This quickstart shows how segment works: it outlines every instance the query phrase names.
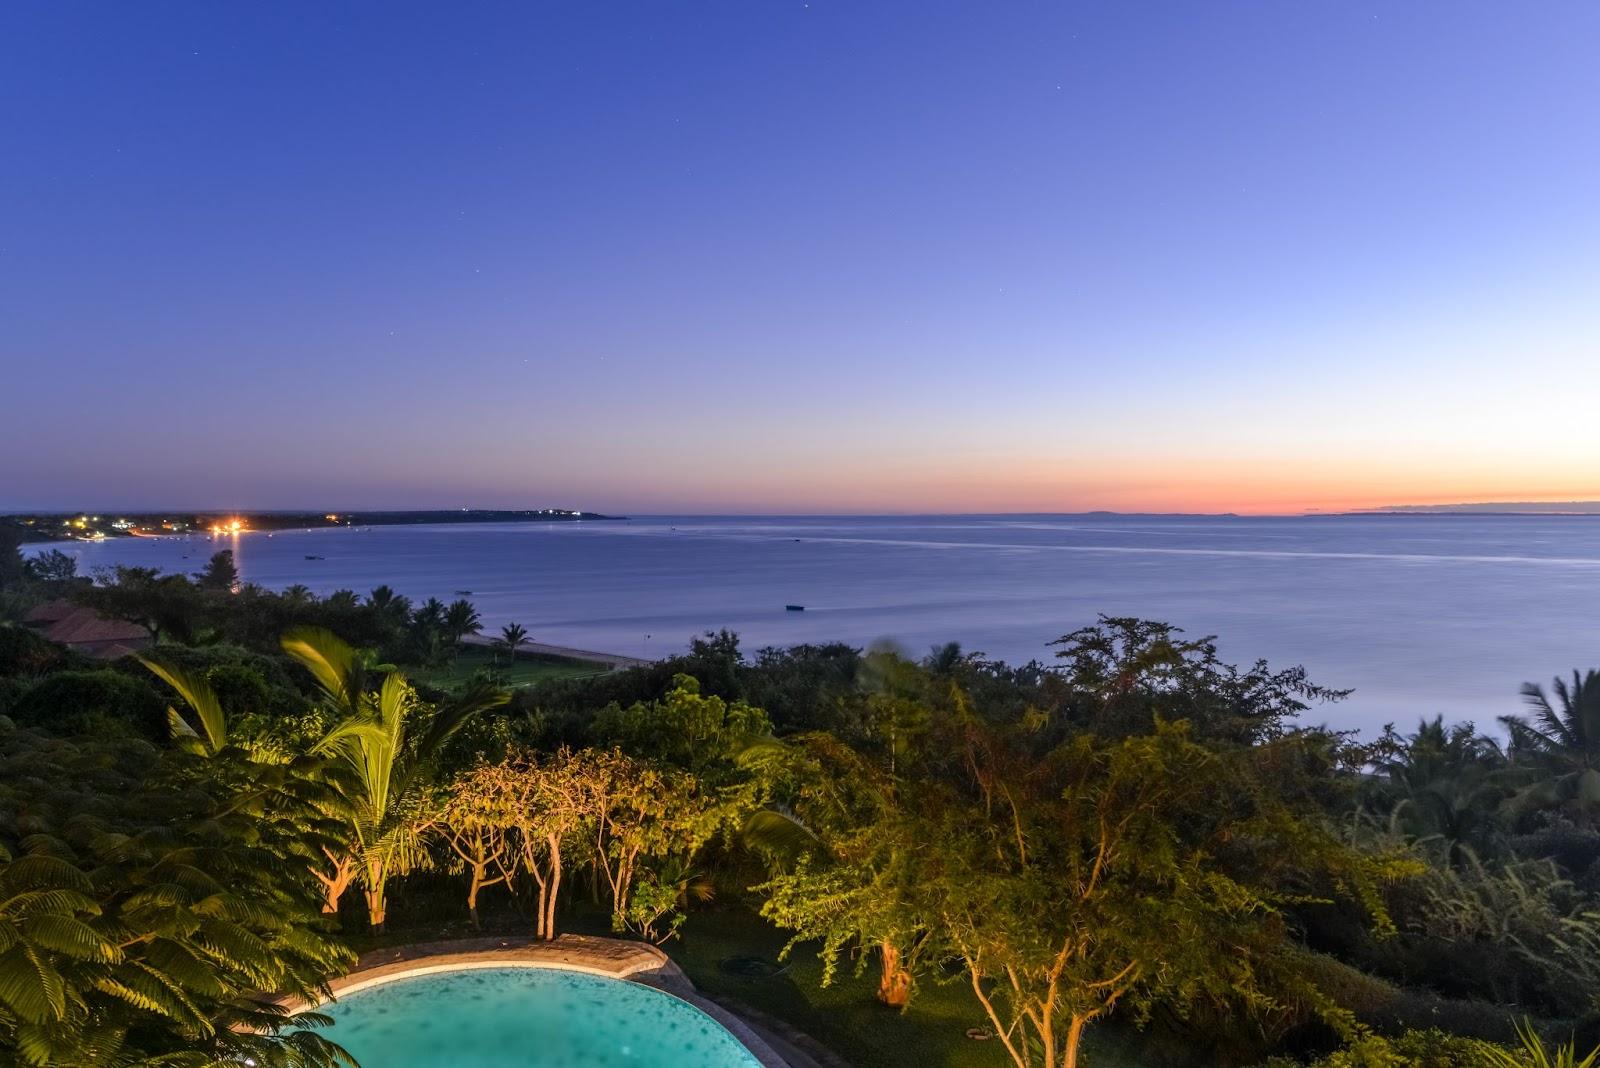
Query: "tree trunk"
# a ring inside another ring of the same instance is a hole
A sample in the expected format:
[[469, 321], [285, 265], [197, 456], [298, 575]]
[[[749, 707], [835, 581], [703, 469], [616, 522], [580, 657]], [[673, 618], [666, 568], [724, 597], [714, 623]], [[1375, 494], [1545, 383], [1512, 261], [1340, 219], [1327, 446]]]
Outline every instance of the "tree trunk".
[[467, 899], [468, 903], [471, 922], [474, 930], [481, 930], [481, 926], [477, 903], [478, 895], [483, 882], [483, 872], [481, 867], [474, 865], [472, 872], [472, 876]]
[[1065, 1048], [1062, 1059], [1062, 1068], [1076, 1068], [1079, 1057], [1082, 1033], [1088, 1021], [1087, 1017], [1080, 1015], [1072, 1015], [1070, 1023]]
[[367, 866], [367, 881], [365, 896], [369, 914], [369, 922], [373, 929], [382, 931], [386, 918], [386, 897], [385, 893], [386, 873], [382, 864], [377, 862], [369, 862]]
[[375, 888], [369, 889], [365, 892], [366, 901], [369, 913], [369, 922], [372, 928], [377, 931], [383, 931], [386, 919], [386, 902], [384, 897], [383, 888], [380, 886]]
[[351, 857], [335, 860], [332, 875], [325, 875], [313, 869], [313, 873], [324, 888], [324, 900], [321, 911], [325, 914], [334, 914], [338, 912], [340, 899], [351, 884], [355, 875], [355, 866]]
[[888, 941], [882, 941], [880, 947], [881, 975], [876, 997], [886, 1005], [896, 1008], [903, 1008], [909, 1003], [912, 986], [912, 974], [901, 965], [901, 956], [898, 948]]
[[536, 937], [540, 939], [546, 939], [547, 905], [549, 893], [548, 879], [535, 868], [534, 873], [535, 881], [538, 887], [538, 896], [536, 910]]
[[552, 940], [556, 937], [555, 922], [555, 912], [562, 875], [562, 861], [559, 838], [551, 834], [547, 839], [550, 852], [550, 891], [545, 908], [545, 914], [542, 918], [545, 938]]

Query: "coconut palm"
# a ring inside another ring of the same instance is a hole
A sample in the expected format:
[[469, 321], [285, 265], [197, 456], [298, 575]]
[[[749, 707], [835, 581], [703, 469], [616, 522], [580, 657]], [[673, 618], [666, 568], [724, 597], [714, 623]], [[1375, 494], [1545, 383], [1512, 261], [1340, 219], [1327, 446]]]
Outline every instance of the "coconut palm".
[[1536, 754], [1569, 771], [1600, 768], [1600, 671], [1591, 670], [1581, 675], [1575, 669], [1570, 683], [1559, 677], [1552, 680], [1553, 703], [1542, 687], [1533, 683], [1525, 683], [1521, 692], [1531, 717], [1509, 716], [1501, 718], [1511, 734], [1514, 746], [1526, 753]]
[[366, 603], [377, 617], [381, 625], [390, 632], [397, 633], [403, 629], [411, 614], [411, 604], [408, 598], [399, 595], [388, 585], [381, 585], [369, 592]]
[[503, 627], [497, 645], [506, 652], [508, 662], [514, 662], [517, 648], [528, 640], [528, 631], [518, 623], [511, 623]]
[[359, 600], [354, 591], [347, 589], [340, 589], [327, 596], [324, 601], [325, 607], [331, 610], [343, 612], [354, 611], [359, 605]]
[[1504, 755], [1494, 740], [1477, 732], [1472, 723], [1460, 723], [1446, 727], [1440, 715], [1431, 720], [1420, 721], [1416, 732], [1404, 741], [1403, 748], [1396, 756], [1380, 763], [1379, 770], [1392, 782], [1410, 791], [1421, 789], [1441, 779], [1456, 777], [1468, 768], [1479, 767], [1492, 770], [1504, 764]]
[[931, 673], [938, 676], [950, 676], [967, 659], [959, 642], [953, 641], [932, 647], [924, 663]]
[[425, 797], [438, 754], [450, 737], [475, 713], [506, 703], [507, 692], [480, 682], [437, 710], [419, 701], [404, 674], [394, 669], [385, 673], [374, 691], [367, 686], [365, 665], [354, 649], [323, 628], [298, 628], [283, 635], [283, 650], [313, 673], [326, 701], [342, 718], [312, 751], [344, 762], [350, 775], [344, 792], [350, 807], [348, 844], [343, 851], [329, 851], [330, 872], [317, 874], [325, 889], [325, 911], [336, 911], [341, 894], [358, 878], [362, 882], [371, 924], [380, 929], [386, 920], [386, 884], [391, 876], [408, 872], [427, 860], [421, 830]]
[[1377, 763], [1379, 803], [1388, 808], [1391, 828], [1420, 843], [1440, 846], [1447, 860], [1462, 863], [1470, 853], [1483, 857], [1497, 852], [1500, 840], [1500, 806], [1510, 791], [1505, 774], [1506, 759], [1494, 740], [1478, 733], [1470, 723], [1445, 727], [1441, 717], [1420, 721], [1418, 731], [1405, 740], [1394, 756]]
[[1539, 779], [1520, 797], [1520, 807], [1558, 807], [1587, 823], [1600, 819], [1600, 671], [1590, 670], [1584, 674], [1574, 671], [1570, 682], [1557, 676], [1552, 683], [1553, 701], [1538, 684], [1526, 683], [1521, 690], [1530, 715], [1501, 717], [1511, 737], [1511, 757], [1536, 771]]
[[444, 603], [437, 598], [430, 597], [418, 608], [412, 616], [411, 621], [413, 627], [424, 629], [443, 629], [445, 609]]
[[458, 647], [469, 634], [479, 633], [482, 629], [481, 617], [471, 602], [464, 599], [458, 599], [450, 604], [446, 610], [443, 619], [443, 629], [450, 639], [453, 647]]
[[411, 635], [416, 654], [421, 662], [437, 666], [444, 658], [443, 645], [446, 637], [445, 616], [446, 612], [444, 604], [436, 598], [429, 598], [415, 612], [410, 619]]

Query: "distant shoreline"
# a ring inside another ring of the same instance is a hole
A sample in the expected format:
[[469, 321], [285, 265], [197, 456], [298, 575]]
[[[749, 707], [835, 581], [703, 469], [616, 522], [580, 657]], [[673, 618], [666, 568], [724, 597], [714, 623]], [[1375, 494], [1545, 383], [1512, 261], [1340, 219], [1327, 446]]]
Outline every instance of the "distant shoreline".
[[1101, 510], [1077, 512], [824, 514], [820, 513], [672, 514], [630, 516], [560, 509], [519, 510], [485, 509], [382, 510], [349, 512], [251, 511], [56, 513], [0, 513], [0, 536], [10, 531], [23, 544], [94, 541], [125, 537], [163, 537], [413, 525], [460, 525], [510, 523], [620, 522], [632, 520], [759, 519], [823, 520], [828, 519], [894, 519], [941, 518], [1137, 520], [1145, 519], [1194, 520], [1313, 520], [1379, 518], [1600, 518], [1600, 501], [1518, 502], [1444, 505], [1399, 505], [1380, 508], [1252, 514], [1232, 512], [1120, 512]]
[[202, 534], [349, 528], [378, 526], [544, 522], [621, 521], [628, 517], [564, 509], [514, 510], [454, 509], [450, 510], [383, 510], [344, 512], [257, 511], [54, 513], [23, 513], [0, 516], [0, 523], [19, 531], [23, 542], [93, 541], [119, 537], [154, 537]]

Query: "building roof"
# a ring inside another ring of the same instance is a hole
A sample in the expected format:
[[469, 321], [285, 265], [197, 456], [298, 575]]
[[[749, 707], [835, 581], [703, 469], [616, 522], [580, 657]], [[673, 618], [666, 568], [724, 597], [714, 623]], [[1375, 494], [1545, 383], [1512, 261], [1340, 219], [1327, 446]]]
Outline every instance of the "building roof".
[[37, 626], [55, 622], [77, 610], [78, 606], [65, 599], [56, 599], [37, 606], [29, 611], [24, 618], [25, 622], [30, 625]]
[[25, 616], [25, 622], [32, 626], [45, 638], [90, 655], [113, 658], [125, 655], [149, 644], [151, 635], [141, 626], [128, 621], [106, 617], [93, 609], [63, 601], [53, 601], [35, 608]]

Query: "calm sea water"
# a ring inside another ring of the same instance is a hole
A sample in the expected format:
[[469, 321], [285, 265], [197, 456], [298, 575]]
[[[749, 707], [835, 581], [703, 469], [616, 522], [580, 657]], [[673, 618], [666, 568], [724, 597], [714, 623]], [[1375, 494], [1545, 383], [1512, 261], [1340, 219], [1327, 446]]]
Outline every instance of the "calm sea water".
[[215, 548], [232, 547], [244, 578], [277, 588], [300, 582], [321, 593], [387, 584], [416, 599], [470, 591], [490, 630], [516, 620], [539, 641], [652, 657], [680, 649], [699, 631], [727, 627], [741, 633], [746, 648], [800, 642], [893, 640], [917, 655], [946, 640], [1014, 662], [1050, 656], [1049, 641], [1106, 613], [1169, 620], [1196, 634], [1218, 634], [1226, 658], [1305, 664], [1320, 683], [1357, 690], [1348, 701], [1312, 714], [1311, 720], [1367, 729], [1438, 714], [1491, 726], [1495, 716], [1519, 710], [1518, 685], [1600, 662], [1600, 517], [1469, 517], [1169, 518], [1000, 517], [768, 518], [649, 517], [617, 522], [359, 528], [189, 539], [128, 539], [69, 546], [84, 571], [118, 562], [194, 571]]

